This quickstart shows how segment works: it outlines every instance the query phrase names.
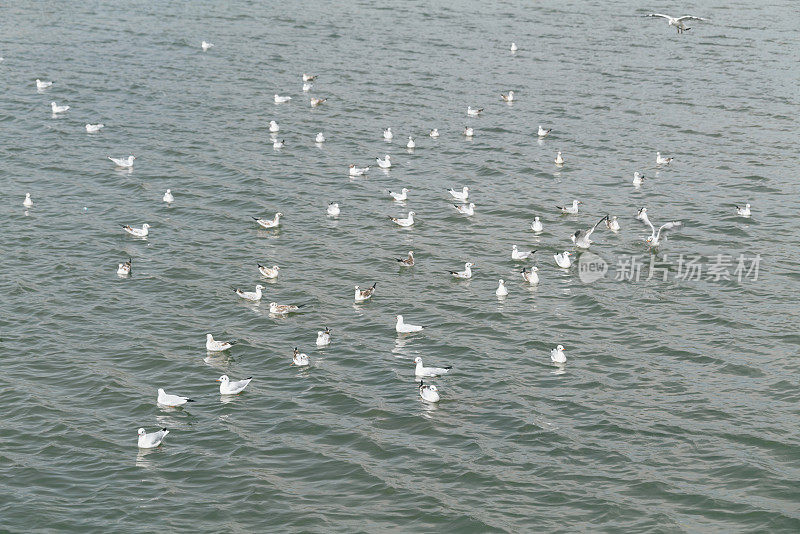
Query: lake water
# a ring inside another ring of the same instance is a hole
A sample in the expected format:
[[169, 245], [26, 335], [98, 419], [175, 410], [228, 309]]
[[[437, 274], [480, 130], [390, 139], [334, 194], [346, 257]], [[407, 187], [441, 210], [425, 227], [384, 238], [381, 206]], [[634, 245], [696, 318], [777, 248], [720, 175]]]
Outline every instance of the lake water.
[[[1, 529], [18, 532], [344, 532], [798, 532], [800, 528], [798, 237], [798, 14], [795, 2], [709, 2], [681, 9], [710, 19], [682, 35], [655, 18], [636, 2], [391, 2], [387, 3], [103, 2], [10, 2], [0, 8], [0, 177], [4, 186], [0, 206], [0, 399]], [[619, 216], [620, 232], [599, 228], [590, 251], [609, 267], [603, 277], [585, 284], [577, 267], [557, 269], [551, 255], [574, 248], [568, 237], [606, 214]], [[651, 277], [646, 227], [634, 217], [643, 205], [656, 225], [679, 219], [684, 225], [651, 258], [666, 269]], [[443, 399], [434, 406], [420, 400], [411, 362], [420, 355], [427, 365], [453, 365], [450, 375], [435, 380]], [[477, 213], [469, 219], [455, 212], [445, 188], [469, 185]], [[255, 378], [244, 394], [223, 399], [214, 380], [222, 374]], [[184, 410], [161, 410], [155, 403], [158, 386], [197, 400]], [[171, 429], [162, 447], [140, 452], [135, 430]], [[388, 152], [395, 167], [351, 179], [348, 164], [369, 165]], [[228, 354], [206, 354], [205, 332], [240, 341]], [[395, 313], [428, 328], [421, 334], [399, 337], [393, 329]], [[304, 303], [303, 314], [272, 318], [267, 302]], [[231, 289], [266, 285], [261, 305], [244, 304]], [[285, 213], [280, 230], [260, 230], [250, 218]], [[354, 306], [352, 287], [379, 283], [373, 300]], [[138, 156], [132, 173], [117, 171], [105, 156]], [[445, 271], [476, 262], [474, 279], [457, 283]], [[266, 128], [277, 119], [287, 147], [274, 151]], [[119, 225], [152, 225], [147, 241], [126, 236]], [[388, 220], [413, 209], [418, 217], [414, 227], [400, 230]], [[511, 244], [538, 251], [533, 262], [512, 262]], [[255, 262], [282, 267], [274, 284], [261, 280]], [[295, 345], [312, 358], [308, 370], [288, 366]], [[524, 286], [519, 269], [538, 264], [540, 286]], [[548, 352], [559, 343], [566, 347], [567, 366], [553, 367]], [[401, 271], [394, 260], [413, 248], [418, 266]], [[316, 330], [333, 329], [331, 347], [315, 348]], [[578, 216], [560, 215], [554, 207], [582, 199]], [[320, 75], [310, 94], [301, 92], [303, 72]], [[116, 265], [132, 257], [133, 277], [117, 278]], [[386, 191], [410, 188], [406, 204], [392, 203]], [[701, 266], [700, 279], [685, 276], [684, 259]], [[655, 168], [655, 151], [676, 158], [669, 167]], [[752, 204], [752, 218], [737, 217], [734, 205]], [[330, 200], [342, 206], [338, 220], [324, 214]], [[494, 294], [500, 277], [511, 294], [499, 301]], [[543, 142], [534, 135], [539, 123], [554, 130]], [[105, 123], [100, 134], [86, 134], [84, 123]], [[634, 170], [647, 175], [640, 189], [630, 185]], [[466, 106], [486, 108], [480, 118], [467, 119]], [[528, 227], [536, 214], [545, 225], [539, 236]], [[72, 109], [53, 118], [51, 99]], [[519, 100], [509, 107], [499, 96], [510, 89]], [[168, 187], [176, 198], [171, 208], [160, 200]], [[56, 84], [37, 94], [36, 77]], [[289, 104], [274, 105], [275, 93], [294, 97]], [[391, 125], [396, 139], [387, 144], [380, 133]], [[21, 202], [28, 191], [36, 204], [26, 212]], [[477, 131], [471, 141], [460, 134], [467, 123]], [[407, 135], [418, 138], [414, 152], [404, 149]], [[558, 150], [568, 161], [561, 169], [552, 164]], [[320, 147], [312, 141], [319, 130], [329, 139]], [[312, 110], [309, 96], [329, 98]], [[201, 40], [217, 45], [204, 54]]]

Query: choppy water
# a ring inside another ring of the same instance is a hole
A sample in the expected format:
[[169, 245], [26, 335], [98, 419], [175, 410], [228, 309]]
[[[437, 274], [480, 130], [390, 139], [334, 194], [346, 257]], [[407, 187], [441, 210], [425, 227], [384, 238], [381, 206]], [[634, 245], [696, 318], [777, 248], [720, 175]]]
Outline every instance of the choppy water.
[[[680, 36], [631, 1], [592, 7], [583, 2], [353, 3], [347, 6], [314, 3], [93, 1], [82, 3], [24, 2], [1, 5], [0, 66], [0, 174], [3, 184], [0, 242], [1, 529], [15, 531], [147, 532], [159, 525], [170, 531], [425, 531], [464, 532], [603, 531], [800, 531], [797, 290], [798, 12], [794, 2], [700, 3], [682, 10], [713, 19]], [[762, 255], [758, 281], [614, 280], [614, 262], [631, 254], [649, 262], [636, 210], [645, 204], [654, 223], [681, 219], [686, 226], [657, 255]], [[599, 230], [592, 250], [613, 264], [606, 278], [590, 284], [553, 266], [552, 253], [571, 247], [567, 236], [607, 213], [621, 217], [620, 233]], [[419, 400], [411, 366], [415, 356], [456, 368], [439, 381], [443, 399], [435, 408]], [[239, 302], [230, 289], [258, 284], [256, 261], [283, 267], [260, 307]], [[540, 287], [524, 287], [509, 252], [512, 244], [539, 249]], [[477, 212], [471, 220], [454, 213], [444, 189], [469, 184]], [[221, 400], [214, 380], [221, 374], [256, 377], [245, 394]], [[143, 453], [136, 448], [136, 428], [170, 427], [164, 447]], [[350, 180], [345, 169], [389, 152], [397, 167]], [[185, 411], [163, 411], [154, 405], [157, 386], [198, 400]], [[230, 354], [209, 358], [203, 347], [206, 331], [241, 341]], [[307, 303], [306, 313], [277, 320], [266, 313], [269, 300]], [[430, 327], [421, 335], [399, 339], [392, 327], [395, 313]], [[311, 94], [330, 99], [314, 110], [300, 90], [303, 71], [321, 75]], [[249, 218], [281, 211], [287, 216], [280, 231], [259, 231]], [[444, 272], [470, 259], [479, 265], [470, 283], [452, 282]], [[378, 281], [374, 301], [354, 307], [351, 287]], [[420, 221], [412, 229], [397, 229], [385, 218], [414, 208]], [[266, 130], [269, 119], [278, 120], [288, 147], [274, 152]], [[106, 155], [138, 155], [133, 173], [115, 172]], [[294, 345], [310, 353], [312, 368], [300, 371], [288, 365]], [[564, 373], [550, 365], [548, 351], [559, 342], [568, 348]], [[559, 216], [553, 208], [576, 197], [585, 202], [580, 216]], [[147, 241], [129, 238], [119, 224], [153, 225]], [[315, 332], [327, 324], [335, 333], [330, 349], [314, 349]], [[414, 249], [418, 267], [401, 273], [392, 259]], [[406, 207], [387, 201], [386, 189], [412, 188]], [[130, 256], [135, 267], [132, 279], [118, 279], [115, 265]], [[677, 158], [670, 168], [653, 169], [655, 150]], [[511, 295], [499, 302], [494, 295], [498, 277], [507, 279]], [[338, 221], [325, 217], [325, 205], [336, 199], [342, 204]], [[67, 115], [51, 118], [49, 101], [73, 106]], [[555, 129], [542, 144], [532, 134], [540, 122]], [[733, 205], [751, 202], [752, 219], [736, 218]], [[540, 237], [528, 229], [534, 212], [545, 221]], [[629, 184], [635, 169], [649, 176], [639, 191]], [[466, 105], [485, 107], [484, 117], [467, 120]], [[49, 91], [37, 94], [36, 77], [57, 81]], [[498, 94], [513, 88], [520, 100], [511, 107]], [[170, 209], [159, 200], [168, 186], [177, 199]], [[273, 105], [274, 92], [295, 97], [289, 105]], [[26, 215], [20, 204], [28, 191], [37, 203]], [[86, 134], [87, 121], [106, 124], [101, 134]], [[413, 154], [403, 149], [408, 133], [419, 137]], [[380, 139], [386, 125], [398, 134], [391, 145]], [[477, 129], [472, 142], [459, 134], [468, 122]], [[562, 170], [551, 163], [560, 149], [568, 161]], [[319, 130], [330, 140], [319, 148], [311, 141]], [[198, 49], [203, 38], [217, 45], [206, 54]], [[441, 139], [425, 136], [438, 126]]]

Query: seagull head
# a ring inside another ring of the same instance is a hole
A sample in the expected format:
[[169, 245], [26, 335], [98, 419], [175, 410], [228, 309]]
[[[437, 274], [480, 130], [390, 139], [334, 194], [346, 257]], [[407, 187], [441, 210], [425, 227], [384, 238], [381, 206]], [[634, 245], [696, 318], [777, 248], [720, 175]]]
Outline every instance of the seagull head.
[[276, 271], [280, 269], [278, 265], [274, 265], [273, 267], [274, 271], [275, 269]]
[[263, 290], [264, 288], [265, 287], [261, 285], [257, 285], [255, 289], [258, 290]]
[[229, 377], [226, 375], [221, 375], [216, 381], [220, 382], [225, 383], [229, 382]]
[[397, 316], [396, 314], [396, 318], [399, 324], [403, 322], [403, 316], [398, 314]]
[[565, 350], [563, 346], [559, 344], [556, 348], [556, 350], [561, 352]]
[[430, 386], [426, 386], [430, 391], [434, 391], [434, 392], [438, 391], [438, 388], [434, 385], [428, 385]]
[[275, 302], [271, 302], [270, 305], [271, 308], [276, 307], [277, 307], [277, 303]]
[[405, 187], [401, 189], [401, 192], [404, 194], [408, 192], [409, 190], [409, 189], [405, 188]]
[[146, 433], [145, 429], [143, 428], [139, 428], [137, 432], [139, 436], [145, 435]]
[[413, 211], [409, 211], [409, 217], [416, 215], [417, 214]]
[[503, 279], [499, 279], [499, 285], [503, 285], [505, 283]]
[[413, 257], [413, 251], [409, 250], [408, 253], [409, 256]]
[[275, 218], [283, 217], [285, 215], [281, 212], [277, 212], [275, 215]]
[[422, 362], [422, 361], [421, 357], [417, 357], [414, 359], [414, 363], [417, 364], [421, 364]]
[[207, 338], [208, 341], [212, 341], [213, 339], [213, 337], [211, 333], [208, 333], [206, 334]]
[[538, 271], [538, 267], [534, 266], [532, 266], [531, 269], [532, 272], [536, 272]]
[[150, 227], [150, 225], [146, 223], [145, 222], [142, 226], [143, 229], [149, 229]]

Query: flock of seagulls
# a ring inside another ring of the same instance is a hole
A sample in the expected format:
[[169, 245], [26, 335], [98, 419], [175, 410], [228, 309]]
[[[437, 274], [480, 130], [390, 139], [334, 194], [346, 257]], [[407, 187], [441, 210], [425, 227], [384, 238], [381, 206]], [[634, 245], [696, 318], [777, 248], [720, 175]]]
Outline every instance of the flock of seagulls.
[[[437, 385], [424, 383], [423, 379], [438, 378], [452, 371], [452, 366], [436, 367], [424, 367], [421, 357], [414, 358], [419, 395], [425, 402], [436, 403], [441, 399]], [[591, 237], [604, 222], [608, 230], [615, 232], [621, 230], [618, 216], [605, 215], [588, 229], [579, 229], [570, 236], [575, 248], [588, 249], [592, 244]], [[646, 207], [642, 207], [635, 217], [651, 228], [651, 234], [644, 241], [650, 248], [659, 246], [668, 232], [682, 227], [682, 221], [670, 221], [657, 228], [649, 220]], [[451, 188], [446, 191], [457, 204], [452, 204], [459, 214], [474, 216], [476, 204], [470, 201], [470, 187], [464, 186], [459, 189]], [[220, 395], [237, 395], [246, 389], [253, 377], [232, 381], [226, 374], [217, 378]], [[158, 447], [170, 431], [165, 428], [149, 433], [141, 427], [138, 431], [138, 444], [141, 449]], [[157, 405], [176, 409], [194, 400], [187, 397], [168, 393], [158, 388]], [[666, 19], [667, 23], [681, 34], [691, 29], [685, 25], [686, 20], [704, 21], [708, 19], [692, 16], [675, 17], [654, 13], [645, 16]], [[222, 341], [214, 339], [211, 333], [206, 333], [206, 350], [211, 353], [230, 351], [236, 344], [235, 340]], [[254, 303], [261, 302], [265, 287], [258, 283], [252, 292], [237, 288], [233, 290], [240, 299]], [[400, 335], [420, 333], [425, 326], [405, 323], [403, 315], [396, 314], [395, 331]], [[303, 304], [281, 304], [272, 301], [269, 305], [270, 314], [285, 316], [299, 311]], [[539, 268], [534, 265], [518, 271], [524, 283], [533, 286], [540, 284]], [[354, 303], [364, 303], [374, 296], [377, 286], [376, 282], [364, 289], [357, 285], [354, 289]], [[283, 213], [277, 212], [271, 218], [251, 217], [262, 229], [274, 229], [280, 226]], [[459, 280], [472, 279], [475, 263], [467, 261], [461, 271], [447, 271], [452, 278]], [[573, 252], [565, 250], [552, 256], [560, 269], [571, 269]], [[307, 368], [310, 364], [310, 357], [295, 346], [290, 365]], [[139, 228], [122, 224], [123, 230], [135, 238], [148, 238], [150, 225], [145, 223]], [[536, 250], [523, 251], [513, 244], [510, 258], [515, 262], [526, 262], [532, 258]], [[395, 225], [408, 228], [415, 224], [415, 212], [410, 209], [405, 217], [388, 217]], [[269, 267], [257, 263], [259, 274], [268, 280], [278, 278], [280, 268], [277, 264]], [[137, 156], [132, 154], [121, 158], [107, 157], [120, 169], [132, 169]], [[551, 362], [562, 367], [567, 362], [564, 347], [560, 344], [550, 352]], [[576, 199], [570, 205], [556, 206], [561, 215], [578, 216], [582, 202]], [[280, 131], [280, 125], [274, 120], [270, 120], [268, 128], [273, 137], [273, 147], [280, 150], [286, 142], [275, 137]], [[331, 329], [317, 331], [316, 347], [328, 347], [331, 343]], [[388, 195], [395, 202], [406, 203], [410, 189], [404, 186], [399, 192], [389, 191]], [[118, 264], [117, 275], [124, 278], [131, 276], [132, 258]], [[411, 268], [415, 266], [414, 252], [410, 250], [406, 258], [395, 258], [401, 268]], [[509, 293], [505, 279], [499, 279], [495, 293], [498, 298], [505, 298]], [[318, 76], [303, 73], [303, 92], [310, 91]], [[360, 167], [350, 163], [349, 176], [362, 176], [369, 172], [370, 166]], [[390, 170], [392, 163], [391, 154], [376, 158], [377, 167]], [[50, 105], [53, 115], [67, 113], [71, 107], [51, 101]], [[656, 151], [656, 167], [669, 166], [674, 161], [674, 157], [665, 157]], [[329, 202], [326, 212], [328, 216], [337, 217], [342, 213], [337, 202]], [[37, 91], [44, 92], [53, 87], [54, 82], [35, 79]], [[540, 216], [535, 216], [530, 228], [536, 235], [544, 231]], [[743, 217], [751, 217], [751, 207], [748, 202], [744, 207], [736, 206], [736, 215]], [[86, 123], [86, 133], [98, 133], [105, 127], [102, 123]], [[467, 117], [474, 118], [481, 116], [485, 109], [470, 106], [466, 110]], [[538, 125], [537, 135], [541, 140], [551, 135], [553, 129]], [[293, 96], [274, 94], [274, 103], [289, 104]], [[502, 101], [511, 103], [517, 100], [514, 91], [500, 93]], [[633, 174], [633, 186], [640, 187], [646, 177], [638, 171]], [[390, 141], [395, 137], [392, 128], [388, 126], [382, 133], [383, 139]], [[559, 150], [554, 160], [555, 166], [562, 167], [567, 162]], [[175, 201], [172, 191], [167, 189], [162, 200], [169, 205]], [[26, 193], [23, 205], [26, 209], [32, 209], [34, 204], [30, 193]], [[328, 99], [312, 97], [309, 105], [316, 107], [325, 103]], [[413, 136], [408, 136], [406, 147], [411, 151], [417, 146]], [[317, 144], [327, 142], [323, 132], [318, 132], [314, 140]], [[474, 128], [466, 125], [462, 134], [468, 137], [474, 136]], [[206, 53], [215, 45], [202, 40], [201, 49]], [[431, 138], [439, 138], [438, 128], [428, 131]], [[513, 54], [519, 49], [515, 42], [509, 48]]]

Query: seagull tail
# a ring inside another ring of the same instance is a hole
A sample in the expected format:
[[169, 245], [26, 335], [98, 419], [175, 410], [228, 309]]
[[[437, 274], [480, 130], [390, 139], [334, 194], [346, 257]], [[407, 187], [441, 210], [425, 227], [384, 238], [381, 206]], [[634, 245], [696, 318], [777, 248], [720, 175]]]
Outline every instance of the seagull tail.
[[449, 370], [452, 369], [452, 366], [446, 366], [442, 368]]
[[256, 221], [260, 220], [260, 218], [259, 217], [255, 217], [251, 216], [252, 219]]
[[190, 402], [195, 402], [195, 400], [193, 399], [188, 399], [185, 401]]
[[227, 342], [231, 345], [235, 345], [239, 342], [238, 341], [234, 340]]
[[373, 290], [376, 288], [377, 282], [375, 282], [372, 287]]
[[556, 206], [557, 209], [559, 209], [563, 211], [565, 209], [564, 207]]

